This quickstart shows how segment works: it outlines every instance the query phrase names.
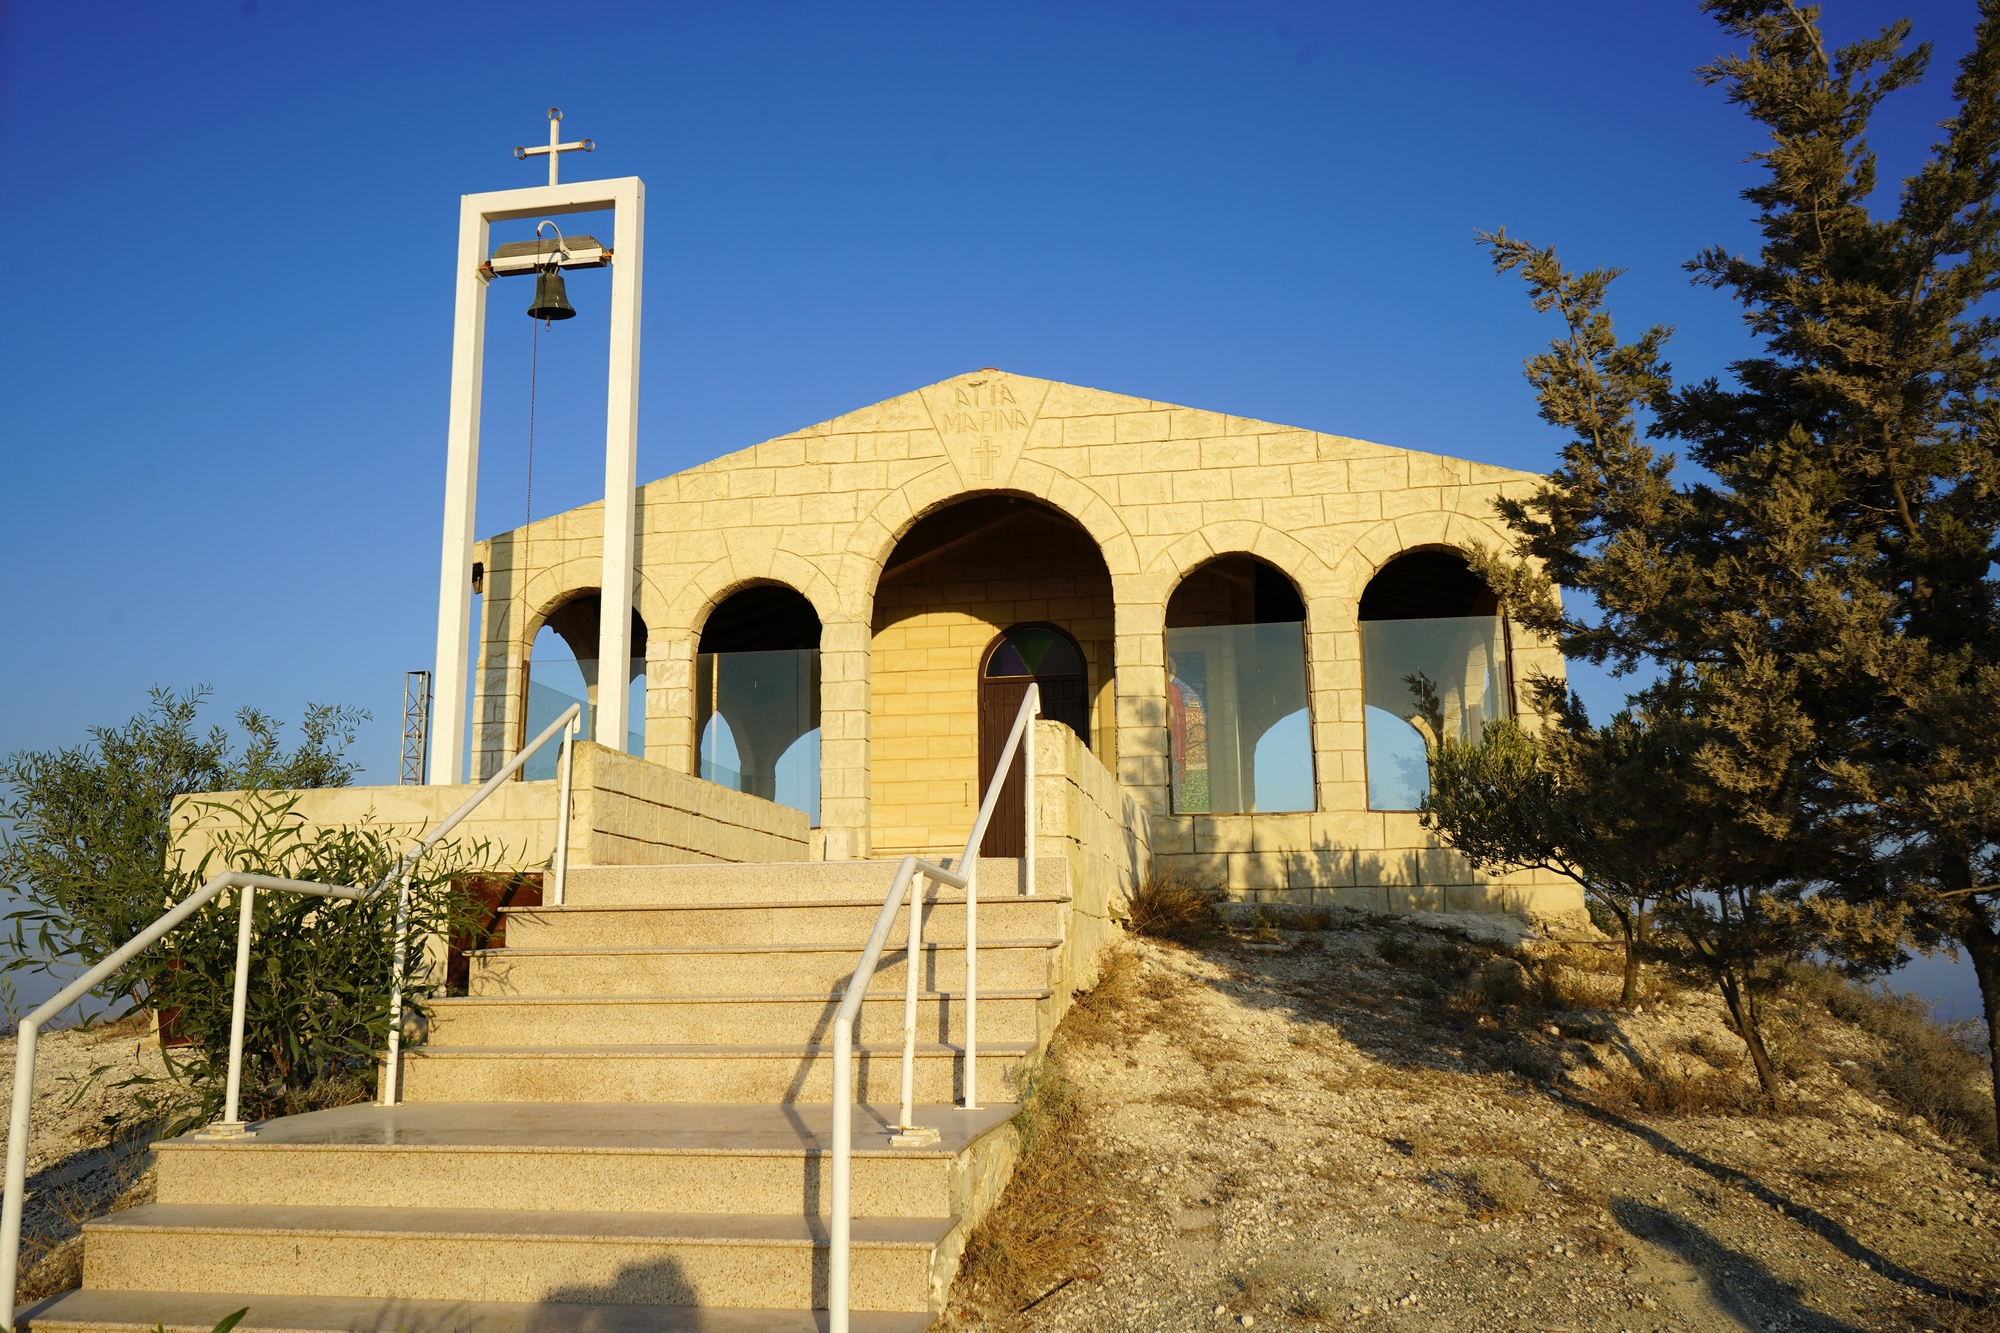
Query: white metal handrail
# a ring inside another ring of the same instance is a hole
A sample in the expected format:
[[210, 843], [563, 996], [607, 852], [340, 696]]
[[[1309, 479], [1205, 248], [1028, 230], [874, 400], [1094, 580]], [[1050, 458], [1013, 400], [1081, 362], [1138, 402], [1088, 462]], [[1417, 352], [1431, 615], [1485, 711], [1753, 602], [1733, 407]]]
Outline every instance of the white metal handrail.
[[848, 1333], [851, 1296], [851, 1172], [853, 1093], [852, 1044], [855, 1025], [897, 911], [908, 895], [910, 914], [906, 937], [906, 975], [898, 1139], [921, 1144], [927, 1133], [913, 1124], [915, 1021], [922, 936], [922, 890], [909, 891], [916, 875], [966, 891], [965, 1018], [962, 1109], [977, 1110], [976, 971], [977, 853], [1018, 750], [1024, 752], [1024, 862], [1027, 895], [1035, 894], [1035, 760], [1030, 728], [1040, 709], [1039, 684], [1030, 683], [986, 790], [977, 818], [954, 871], [909, 855], [903, 859], [833, 1021], [834, 1050], [828, 1286], [829, 1333]]
[[553, 876], [555, 905], [561, 905], [567, 863], [573, 739], [583, 708], [575, 702], [502, 767], [370, 889], [370, 895], [381, 892], [392, 880], [398, 883], [386, 1057], [380, 1084], [380, 1106], [394, 1106], [398, 1095], [404, 975], [406, 967], [406, 936], [411, 886], [410, 870], [436, 845], [558, 733], [562, 731]]
[[231, 1038], [224, 1119], [209, 1129], [220, 1137], [240, 1134], [239, 1105], [254, 894], [258, 888], [353, 900], [366, 896], [366, 890], [231, 871], [210, 879], [175, 907], [19, 1021], [4, 1182], [4, 1203], [0, 1203], [0, 1289], [7, 1301], [7, 1327], [13, 1328], [13, 1299], [16, 1288], [37, 1041], [41, 1026], [90, 992], [112, 974], [231, 886], [239, 889], [240, 913], [231, 1023]]
[[574, 703], [485, 783], [374, 885], [365, 889], [231, 871], [213, 877], [139, 933], [19, 1021], [4, 1180], [4, 1198], [0, 1198], [0, 1290], [7, 1302], [6, 1329], [13, 1330], [13, 1301], [17, 1280], [37, 1039], [42, 1024], [62, 1012], [229, 887], [240, 889], [237, 959], [232, 998], [231, 1042], [223, 1119], [199, 1132], [212, 1137], [238, 1137], [247, 1133], [239, 1117], [242, 1061], [255, 890], [260, 888], [351, 900], [375, 897], [392, 882], [399, 883], [392, 965], [388, 1058], [383, 1075], [384, 1105], [395, 1102], [411, 871], [422, 858], [558, 733], [562, 731], [553, 890], [560, 905], [567, 862], [573, 744], [583, 706]]
[[[851, 1249], [851, 1150], [853, 1105], [852, 1042], [858, 1013], [896, 915], [914, 876], [920, 872], [932, 880], [969, 889], [970, 878], [908, 855], [904, 857], [835, 1016], [833, 1027], [834, 1063], [831, 1123], [832, 1156], [830, 1202], [829, 1300], [830, 1314], [829, 1333], [846, 1333]], [[911, 1039], [914, 1033], [906, 1014], [906, 1031], [902, 1118], [906, 1129], [910, 1118]], [[915, 933], [910, 936], [906, 968], [913, 977], [919, 966]], [[920, 890], [911, 896], [913, 929], [919, 914]]]

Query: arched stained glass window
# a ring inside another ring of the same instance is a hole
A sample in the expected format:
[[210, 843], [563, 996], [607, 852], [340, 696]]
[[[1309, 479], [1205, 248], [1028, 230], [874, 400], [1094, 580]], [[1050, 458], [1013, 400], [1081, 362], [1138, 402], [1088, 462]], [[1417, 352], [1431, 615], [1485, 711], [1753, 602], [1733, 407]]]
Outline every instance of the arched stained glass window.
[[1011, 630], [1001, 644], [993, 650], [988, 659], [985, 675], [994, 678], [1038, 676], [1081, 676], [1085, 674], [1084, 663], [1076, 646], [1068, 637], [1048, 628], [1030, 626]]

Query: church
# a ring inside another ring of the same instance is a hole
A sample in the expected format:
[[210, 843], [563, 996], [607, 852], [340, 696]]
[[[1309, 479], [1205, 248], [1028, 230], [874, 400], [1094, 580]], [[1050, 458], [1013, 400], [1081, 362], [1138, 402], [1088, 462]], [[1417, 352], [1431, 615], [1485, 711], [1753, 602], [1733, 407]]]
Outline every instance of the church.
[[[1533, 474], [985, 368], [924, 387], [638, 487], [627, 751], [648, 761], [806, 812], [813, 859], [950, 857], [965, 839], [1026, 684], [1040, 684], [1044, 718], [1062, 721], [1142, 813], [1155, 865], [1250, 900], [1574, 917], [1582, 905], [1574, 885], [1547, 875], [1481, 876], [1424, 830], [1417, 811], [1427, 787], [1424, 731], [1475, 738], [1485, 720], [1514, 715], [1532, 674], [1561, 674], [1561, 656], [1509, 624], [1462, 552], [1507, 543], [1492, 502], [1533, 489]], [[572, 699], [543, 664], [573, 659], [594, 707], [608, 674], [598, 660], [602, 505], [593, 503], [486, 539], [475, 550], [480, 587], [472, 777], [491, 774]], [[1019, 804], [1003, 796], [982, 844], [987, 856], [1020, 854]]]
[[[1514, 628], [1465, 556], [1507, 542], [1493, 502], [1535, 488], [1534, 475], [986, 367], [645, 483], [636, 477], [644, 185], [637, 177], [559, 184], [560, 111], [549, 113], [549, 184], [461, 197], [435, 682], [406, 711], [404, 783], [277, 793], [198, 793], [175, 803], [171, 854], [202, 886], [21, 1024], [0, 1242], [0, 1286], [17, 1272], [37, 1025], [197, 910], [238, 912], [228, 1077], [214, 1124], [157, 1144], [157, 1199], [85, 1225], [84, 1285], [17, 1315], [16, 1329], [252, 1328], [359, 1333], [591, 1333], [630, 1328], [919, 1333], [946, 1307], [970, 1235], [1001, 1197], [1024, 1141], [1013, 1119], [1066, 1012], [1128, 939], [1133, 900], [1169, 879], [1253, 903], [1352, 907], [1372, 912], [1505, 912], [1553, 926], [1584, 925], [1578, 889], [1543, 872], [1481, 876], [1422, 827], [1430, 745], [1521, 713], [1528, 683], [1562, 671], [1560, 655]], [[475, 532], [483, 344], [490, 285], [533, 277], [535, 319], [571, 318], [562, 268], [612, 268], [604, 500], [481, 539]], [[366, 1069], [373, 1101], [261, 1120], [241, 1100], [258, 908], [268, 897], [382, 903], [384, 974], [349, 979], [385, 1001]], [[376, 838], [391, 862], [362, 885], [269, 875], [246, 830]], [[411, 917], [413, 885], [424, 878], [479, 917], [464, 935]], [[556, 216], [608, 212], [613, 239], [541, 237]], [[492, 224], [536, 220], [536, 239], [493, 245]]]

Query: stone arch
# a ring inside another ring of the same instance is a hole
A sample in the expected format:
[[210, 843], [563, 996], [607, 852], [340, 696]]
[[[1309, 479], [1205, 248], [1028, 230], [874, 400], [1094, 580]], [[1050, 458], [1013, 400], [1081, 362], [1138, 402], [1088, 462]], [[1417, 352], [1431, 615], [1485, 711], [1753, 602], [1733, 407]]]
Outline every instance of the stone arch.
[[[1318, 810], [1340, 809], [1348, 796], [1337, 787], [1344, 749], [1360, 749], [1359, 735], [1349, 736], [1347, 701], [1340, 694], [1344, 664], [1339, 646], [1329, 631], [1338, 623], [1338, 569], [1293, 535], [1254, 519], [1207, 524], [1179, 538], [1154, 555], [1142, 574], [1133, 580], [1135, 595], [1120, 607], [1120, 694], [1132, 702], [1120, 708], [1119, 755], [1145, 755], [1152, 789], [1141, 796], [1152, 809], [1169, 812], [1170, 732], [1164, 640], [1166, 606], [1174, 590], [1198, 568], [1229, 555], [1246, 554], [1273, 566], [1292, 581], [1306, 607], [1306, 668], [1315, 771], [1315, 803]], [[1353, 721], [1359, 724], [1359, 701], [1353, 704]]]
[[698, 634], [703, 623], [718, 604], [745, 588], [761, 585], [776, 585], [790, 588], [810, 602], [824, 625], [839, 618], [841, 609], [838, 591], [817, 566], [789, 551], [775, 547], [748, 561], [732, 554], [708, 564], [668, 599], [666, 622], [674, 631]]
[[953, 503], [986, 495], [1018, 495], [1043, 503], [1076, 523], [1096, 543], [1122, 604], [1124, 597], [1121, 581], [1139, 574], [1138, 550], [1114, 506], [1077, 479], [1048, 466], [1023, 459], [1005, 485], [967, 490], [954, 467], [947, 463], [914, 477], [881, 499], [855, 526], [844, 551], [840, 580], [842, 597], [850, 613], [865, 621], [871, 614], [879, 575], [899, 541], [922, 518]]
[[672, 594], [646, 579], [646, 586], [666, 607], [661, 624], [650, 626], [647, 701], [648, 709], [647, 758], [682, 772], [695, 772], [695, 668], [700, 629], [717, 605], [741, 590], [755, 586], [782, 586], [800, 594], [812, 605], [823, 626], [821, 646], [827, 648], [827, 632], [840, 612], [836, 589], [817, 566], [793, 553], [773, 546], [746, 557], [734, 551], [704, 567]]
[[1428, 548], [1453, 550], [1466, 555], [1475, 547], [1506, 548], [1512, 534], [1492, 522], [1474, 516], [1456, 513], [1432, 512], [1380, 522], [1357, 538], [1334, 570], [1333, 595], [1348, 608], [1347, 622], [1351, 627], [1363, 588], [1389, 561], [1406, 552]]

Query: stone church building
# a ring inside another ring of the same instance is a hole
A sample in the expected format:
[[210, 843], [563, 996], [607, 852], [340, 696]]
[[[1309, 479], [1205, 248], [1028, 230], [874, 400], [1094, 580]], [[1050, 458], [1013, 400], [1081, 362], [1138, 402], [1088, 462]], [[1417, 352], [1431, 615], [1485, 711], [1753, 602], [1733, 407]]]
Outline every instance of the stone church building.
[[[1041, 684], [1044, 717], [1067, 723], [1147, 817], [1156, 866], [1186, 870], [1243, 898], [1342, 903], [1377, 910], [1497, 910], [1570, 916], [1581, 904], [1573, 885], [1539, 874], [1484, 878], [1424, 831], [1416, 810], [1426, 788], [1425, 731], [1467, 735], [1521, 707], [1531, 672], [1561, 673], [1561, 657], [1509, 625], [1460, 552], [1507, 541], [1492, 501], [1533, 488], [1533, 474], [987, 369], [928, 386], [643, 485], [638, 492], [638, 585], [627, 688], [644, 695], [630, 749], [652, 762], [807, 811], [815, 859], [955, 855], [1028, 682]], [[489, 775], [569, 699], [540, 683], [552, 654], [570, 658], [593, 700], [607, 674], [595, 660], [602, 505], [587, 505], [481, 542], [473, 773]], [[1002, 799], [984, 851], [1017, 855], [1022, 835], [1017, 802]]]

